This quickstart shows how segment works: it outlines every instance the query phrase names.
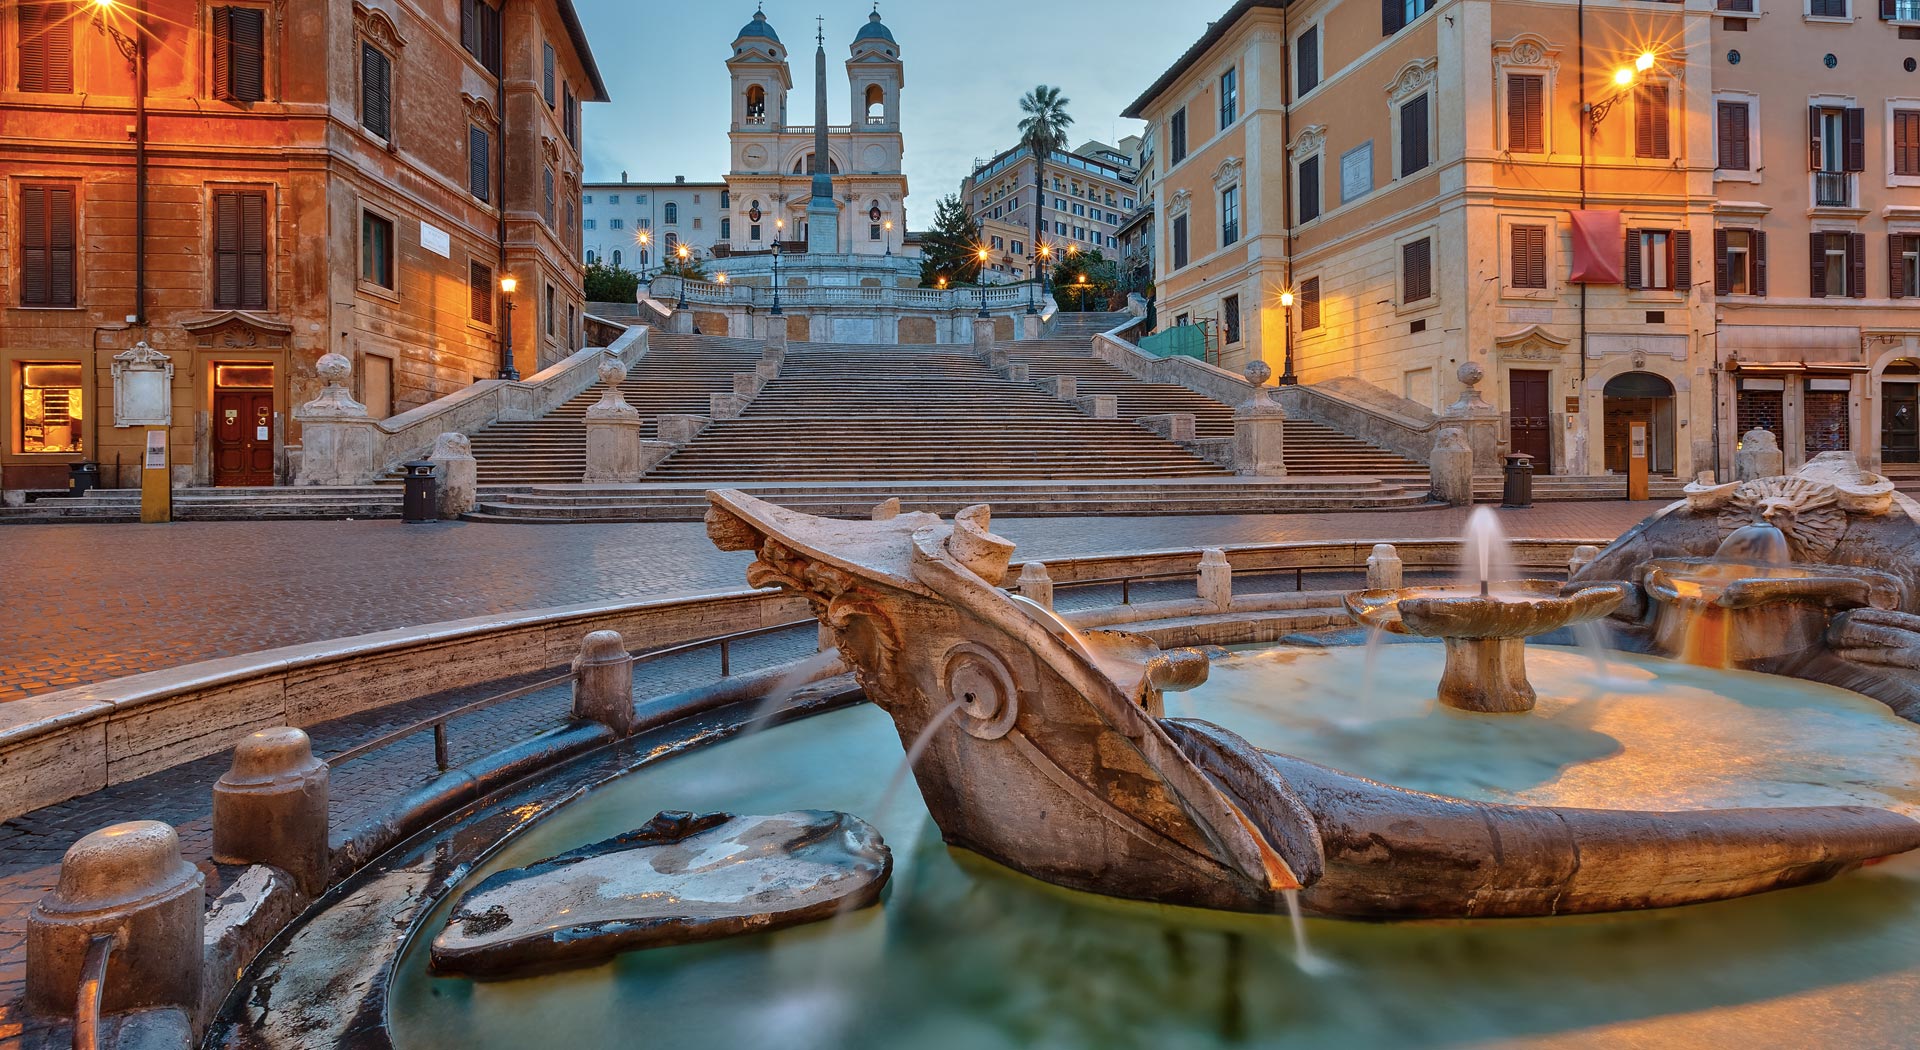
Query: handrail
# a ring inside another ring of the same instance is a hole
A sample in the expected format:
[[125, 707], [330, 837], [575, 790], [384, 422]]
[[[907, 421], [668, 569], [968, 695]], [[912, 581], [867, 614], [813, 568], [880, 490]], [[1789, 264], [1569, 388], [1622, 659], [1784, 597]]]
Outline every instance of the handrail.
[[81, 969], [81, 978], [76, 1001], [72, 1045], [74, 1050], [97, 1050], [99, 1043], [99, 1026], [104, 1000], [104, 984], [110, 958], [119, 941], [118, 933], [95, 934], [89, 942]]
[[[1131, 588], [1132, 584], [1170, 580], [1196, 579], [1202, 574], [1197, 570], [1148, 573], [1072, 580], [1054, 581], [1055, 590], [1096, 586], [1121, 586], [1121, 605], [1131, 605]], [[1308, 572], [1337, 573], [1349, 573], [1365, 570], [1365, 562], [1343, 563], [1257, 569], [1235, 569], [1232, 574], [1235, 580], [1282, 576], [1290, 572], [1295, 576], [1295, 593], [1304, 593], [1304, 574]]]

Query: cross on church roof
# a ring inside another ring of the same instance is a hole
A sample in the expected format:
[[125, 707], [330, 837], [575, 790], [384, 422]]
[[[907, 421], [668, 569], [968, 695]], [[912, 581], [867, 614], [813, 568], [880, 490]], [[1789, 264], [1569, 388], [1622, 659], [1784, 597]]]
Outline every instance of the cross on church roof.
[[817, 40], [820, 45], [824, 46], [824, 16], [816, 16], [817, 28]]

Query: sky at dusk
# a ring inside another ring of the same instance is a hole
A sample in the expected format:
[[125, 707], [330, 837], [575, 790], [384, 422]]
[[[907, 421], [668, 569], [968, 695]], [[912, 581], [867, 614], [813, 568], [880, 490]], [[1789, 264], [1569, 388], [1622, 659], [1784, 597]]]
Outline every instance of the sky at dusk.
[[[907, 76], [901, 103], [912, 227], [925, 228], [938, 197], [953, 193], [976, 159], [987, 159], [1016, 140], [1019, 96], [1039, 82], [1062, 86], [1076, 122], [1069, 134], [1073, 146], [1090, 139], [1113, 141], [1142, 127], [1118, 115], [1230, 6], [1230, 0], [1100, 0], [1093, 4], [1040, 6], [1019, 0], [935, 3], [930, 0], [882, 0], [880, 11], [900, 45]], [[613, 181], [625, 170], [635, 181], [718, 180], [728, 168], [729, 81], [724, 63], [734, 36], [753, 15], [753, 0], [575, 0], [613, 102], [585, 109], [587, 180]], [[789, 108], [797, 123], [812, 123], [814, 16], [826, 17], [830, 123], [847, 124], [849, 97], [844, 66], [851, 41], [873, 8], [872, 0], [765, 0], [766, 16], [789, 51], [795, 82]]]

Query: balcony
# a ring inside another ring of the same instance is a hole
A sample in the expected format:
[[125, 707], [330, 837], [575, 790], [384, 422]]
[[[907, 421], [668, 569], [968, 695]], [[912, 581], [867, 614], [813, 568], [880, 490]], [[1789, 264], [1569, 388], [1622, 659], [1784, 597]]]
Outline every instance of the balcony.
[[1847, 172], [1816, 171], [1814, 175], [1814, 192], [1816, 206], [1845, 207], [1852, 205], [1851, 176]]

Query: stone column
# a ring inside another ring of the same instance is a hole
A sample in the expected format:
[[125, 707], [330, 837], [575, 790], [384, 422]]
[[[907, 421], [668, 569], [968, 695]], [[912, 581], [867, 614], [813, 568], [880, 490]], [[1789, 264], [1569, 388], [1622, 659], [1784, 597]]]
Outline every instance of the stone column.
[[691, 308], [675, 309], [669, 316], [667, 327], [669, 332], [675, 334], [690, 335], [694, 333], [695, 321]]
[[626, 402], [620, 390], [620, 384], [627, 374], [626, 367], [610, 355], [599, 364], [599, 375], [605, 387], [602, 399], [586, 412], [587, 461], [583, 481], [589, 483], [629, 483], [641, 480], [647, 467], [642, 450], [642, 424], [639, 412]]
[[1430, 456], [1431, 495], [1436, 500], [1454, 506], [1468, 506], [1474, 502], [1474, 450], [1470, 447], [1463, 431], [1457, 427], [1445, 427], [1438, 432], [1434, 448]]
[[83, 966], [94, 937], [115, 938], [101, 1002], [104, 1013], [147, 1007], [178, 1007], [194, 1017], [198, 1013], [203, 978], [204, 876], [181, 857], [178, 837], [172, 827], [160, 822], [138, 821], [115, 825], [87, 835], [66, 851], [55, 888], [32, 907], [27, 918], [25, 986], [27, 1009], [42, 1016], [70, 1017], [75, 1007]]
[[1371, 590], [1397, 590], [1404, 586], [1404, 564], [1393, 545], [1382, 543], [1375, 545], [1367, 562], [1367, 587]]
[[1232, 569], [1222, 549], [1205, 549], [1198, 565], [1197, 597], [1224, 612], [1232, 604]]
[[1468, 362], [1459, 367], [1456, 375], [1465, 388], [1461, 396], [1440, 416], [1445, 426], [1459, 430], [1472, 454], [1472, 469], [1481, 473], [1498, 473], [1504, 465], [1499, 450], [1500, 411], [1482, 397], [1477, 387], [1485, 378], [1485, 369], [1477, 363]]
[[1744, 481], [1779, 476], [1785, 473], [1785, 457], [1775, 435], [1764, 428], [1755, 428], [1742, 435], [1741, 444], [1735, 455], [1735, 481]]
[[1016, 590], [1023, 596], [1049, 609], [1054, 608], [1054, 584], [1044, 563], [1038, 562], [1029, 562], [1024, 565], [1021, 573], [1016, 582]]
[[287, 872], [302, 894], [315, 898], [326, 888], [331, 872], [331, 855], [328, 843], [329, 767], [313, 757], [308, 735], [298, 728], [283, 727], [254, 733], [237, 744], [229, 771], [221, 777], [213, 789], [213, 857], [223, 864], [267, 864]]
[[1234, 462], [1237, 471], [1240, 475], [1278, 477], [1288, 474], [1284, 459], [1285, 441], [1285, 412], [1262, 390], [1256, 390], [1253, 397], [1236, 409], [1234, 428]]
[[477, 502], [477, 462], [472, 454], [470, 440], [466, 435], [456, 432], [447, 432], [438, 436], [427, 458], [436, 465], [439, 482], [440, 514], [443, 519], [452, 520], [473, 509]]
[[383, 432], [369, 415], [364, 405], [352, 399], [344, 383], [351, 373], [351, 362], [343, 355], [330, 353], [321, 357], [315, 369], [327, 385], [315, 399], [297, 408], [292, 415], [302, 426], [302, 456], [296, 486], [351, 486], [371, 484], [385, 464], [381, 462]]
[[583, 641], [580, 652], [573, 661], [572, 710], [574, 718], [607, 726], [623, 737], [630, 735], [638, 719], [633, 699], [632, 660], [621, 635], [614, 631], [591, 632]]

